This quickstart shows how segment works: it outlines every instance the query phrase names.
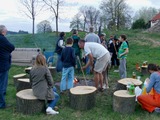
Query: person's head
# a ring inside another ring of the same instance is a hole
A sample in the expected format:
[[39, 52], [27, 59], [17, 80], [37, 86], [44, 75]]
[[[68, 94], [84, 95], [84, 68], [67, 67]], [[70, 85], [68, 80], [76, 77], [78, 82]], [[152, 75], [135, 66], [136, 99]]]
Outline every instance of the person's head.
[[73, 43], [73, 39], [71, 38], [67, 38], [66, 44], [68, 45], [72, 45]]
[[35, 65], [38, 66], [46, 66], [46, 59], [44, 55], [43, 54], [39, 54], [36, 56]]
[[105, 34], [101, 33], [103, 34], [100, 34], [100, 39], [103, 40], [105, 39]]
[[126, 41], [127, 38], [126, 35], [122, 34], [121, 36], [120, 34], [120, 41]]
[[60, 37], [64, 37], [65, 35], [64, 31], [63, 33], [62, 31], [59, 35]]
[[4, 25], [0, 25], [0, 34], [5, 35], [7, 34], [7, 29]]
[[74, 35], [77, 35], [78, 33], [78, 31], [74, 29], [73, 32]]
[[94, 32], [94, 27], [92, 25], [89, 29], [89, 32]]
[[115, 36], [114, 35], [113, 42], [117, 42], [118, 40], [119, 39]]
[[158, 71], [158, 66], [155, 64], [151, 64], [153, 63], [149, 64], [148, 63], [148, 68], [147, 68], [149, 73], [151, 73], [157, 71]]
[[83, 49], [85, 44], [85, 40], [81, 39], [81, 41], [80, 39], [78, 43], [79, 47], [79, 48]]

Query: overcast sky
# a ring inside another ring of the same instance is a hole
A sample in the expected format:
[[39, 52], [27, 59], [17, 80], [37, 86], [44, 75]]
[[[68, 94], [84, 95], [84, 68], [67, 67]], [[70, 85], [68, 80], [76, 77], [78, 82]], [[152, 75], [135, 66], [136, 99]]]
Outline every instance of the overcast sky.
[[[12, 31], [16, 31], [18, 32], [20, 30], [29, 31], [31, 34], [32, 28], [32, 20], [27, 17], [20, 12], [22, 6], [19, 1], [20, 0], [1, 0], [0, 7], [0, 24], [2, 24], [6, 26], [8, 30]], [[63, 8], [60, 14], [61, 18], [59, 22], [59, 31], [70, 31], [70, 30], [69, 26], [71, 21], [74, 16], [78, 11], [79, 7], [83, 5], [92, 6], [96, 7], [98, 10], [101, 0], [65, 0], [65, 2], [69, 5], [61, 7]], [[126, 0], [128, 5], [135, 11], [139, 10], [142, 7], [151, 7], [160, 8], [160, 0]], [[36, 25], [40, 22], [44, 20], [47, 20], [51, 22], [53, 30], [55, 30], [55, 22], [51, 20], [51, 13], [43, 12], [44, 13], [40, 13], [37, 17], [36, 15]], [[36, 26], [35, 27], [36, 29]]]

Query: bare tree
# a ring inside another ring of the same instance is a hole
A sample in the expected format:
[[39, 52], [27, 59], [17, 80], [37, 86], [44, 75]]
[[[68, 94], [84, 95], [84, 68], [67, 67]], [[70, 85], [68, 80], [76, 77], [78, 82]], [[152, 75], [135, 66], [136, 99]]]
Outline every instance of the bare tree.
[[109, 26], [113, 28], [118, 29], [121, 27], [124, 27], [129, 26], [127, 25], [131, 23], [131, 15], [129, 14], [130, 12], [130, 8], [125, 2], [125, 0], [102, 0], [100, 7], [100, 8], [103, 12], [103, 13], [106, 17], [109, 23], [108, 27]]
[[97, 31], [98, 19], [100, 16], [100, 11], [95, 8], [96, 7], [88, 6], [82, 6], [80, 9], [79, 13], [81, 13], [84, 19], [84, 27], [85, 27], [87, 22], [88, 26], [94, 26], [96, 29]]
[[35, 18], [38, 13], [36, 12], [40, 12], [42, 10], [43, 6], [43, 4], [40, 8], [39, 5], [39, 0], [20, 0], [20, 3], [26, 8], [22, 10], [25, 15], [31, 19], [32, 19], [32, 33], [34, 36], [34, 32], [35, 30], [34, 31], [35, 25]]
[[56, 34], [58, 37], [58, 24], [59, 12], [59, 8], [64, 2], [64, 0], [43, 0], [43, 1], [48, 7], [53, 14], [54, 12], [54, 14], [56, 21]]
[[39, 33], [43, 33], [52, 32], [52, 28], [50, 22], [46, 20], [42, 21], [37, 25], [37, 32]]
[[79, 10], [79, 13], [82, 14], [83, 18], [83, 31], [87, 30], [86, 29], [87, 19], [87, 8], [89, 7], [85, 6], [81, 6]]
[[83, 29], [83, 23], [82, 23], [80, 18], [80, 14], [76, 14], [70, 24], [70, 28], [78, 30]]

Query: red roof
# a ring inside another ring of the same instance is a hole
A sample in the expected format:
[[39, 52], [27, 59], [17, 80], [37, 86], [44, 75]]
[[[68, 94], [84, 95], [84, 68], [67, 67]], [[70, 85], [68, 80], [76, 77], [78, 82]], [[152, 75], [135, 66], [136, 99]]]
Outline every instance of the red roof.
[[153, 17], [151, 21], [153, 21], [160, 20], [160, 13], [157, 14], [157, 15]]

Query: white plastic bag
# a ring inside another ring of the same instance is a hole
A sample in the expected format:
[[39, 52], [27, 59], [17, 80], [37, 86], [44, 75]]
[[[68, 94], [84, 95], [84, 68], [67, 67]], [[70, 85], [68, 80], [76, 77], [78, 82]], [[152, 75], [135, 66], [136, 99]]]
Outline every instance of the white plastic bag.
[[137, 101], [137, 97], [142, 94], [142, 89], [138, 86], [136, 86], [135, 89], [136, 100], [134, 101]]

